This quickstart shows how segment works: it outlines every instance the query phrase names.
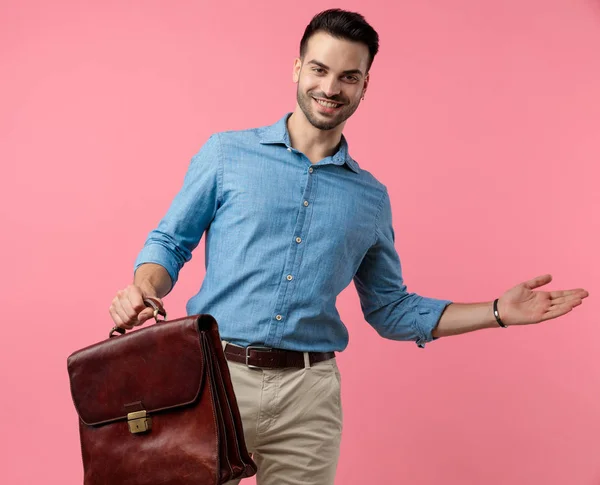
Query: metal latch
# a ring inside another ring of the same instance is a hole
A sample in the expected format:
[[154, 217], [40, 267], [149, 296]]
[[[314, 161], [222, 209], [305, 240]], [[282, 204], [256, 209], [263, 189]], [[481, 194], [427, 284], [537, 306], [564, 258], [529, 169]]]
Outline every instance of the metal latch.
[[129, 431], [133, 434], [144, 433], [150, 431], [152, 427], [152, 421], [151, 417], [147, 415], [147, 411], [145, 410], [133, 412], [127, 414]]

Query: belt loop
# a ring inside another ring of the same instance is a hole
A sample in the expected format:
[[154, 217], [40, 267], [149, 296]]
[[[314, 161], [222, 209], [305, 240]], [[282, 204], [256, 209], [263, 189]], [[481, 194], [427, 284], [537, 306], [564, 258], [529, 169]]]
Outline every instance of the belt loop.
[[309, 352], [305, 352], [303, 353], [304, 357], [304, 364], [305, 364], [304, 368], [306, 369], [311, 367], [310, 362], [310, 357]]

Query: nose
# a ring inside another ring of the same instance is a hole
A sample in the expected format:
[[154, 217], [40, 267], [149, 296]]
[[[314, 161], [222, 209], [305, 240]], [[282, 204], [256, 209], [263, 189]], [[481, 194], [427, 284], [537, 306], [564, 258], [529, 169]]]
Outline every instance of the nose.
[[339, 80], [334, 76], [327, 76], [323, 81], [321, 85], [321, 89], [327, 97], [333, 97], [337, 95], [341, 92], [340, 85], [341, 87]]

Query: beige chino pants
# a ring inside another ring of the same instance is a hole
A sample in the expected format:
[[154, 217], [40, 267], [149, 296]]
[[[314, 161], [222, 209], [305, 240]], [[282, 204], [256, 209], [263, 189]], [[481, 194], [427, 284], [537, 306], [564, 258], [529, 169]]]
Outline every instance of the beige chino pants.
[[[262, 369], [248, 368], [245, 364], [228, 362], [233, 385], [241, 415], [246, 443], [258, 467], [256, 479], [258, 485], [333, 485], [339, 454], [342, 426], [342, 413], [340, 393], [340, 375], [335, 358], [300, 369]], [[240, 480], [227, 482], [227, 485], [239, 484]]]

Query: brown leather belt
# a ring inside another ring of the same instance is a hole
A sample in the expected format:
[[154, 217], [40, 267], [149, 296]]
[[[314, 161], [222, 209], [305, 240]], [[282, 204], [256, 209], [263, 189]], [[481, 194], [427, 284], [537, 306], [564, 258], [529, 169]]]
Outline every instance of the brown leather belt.
[[[297, 368], [304, 368], [305, 364], [303, 352], [256, 346], [242, 347], [236, 346], [228, 343], [224, 350], [225, 355], [228, 361], [246, 364], [248, 367], [265, 368], [284, 368], [288, 367]], [[330, 359], [335, 358], [335, 352], [308, 352], [310, 365]]]

